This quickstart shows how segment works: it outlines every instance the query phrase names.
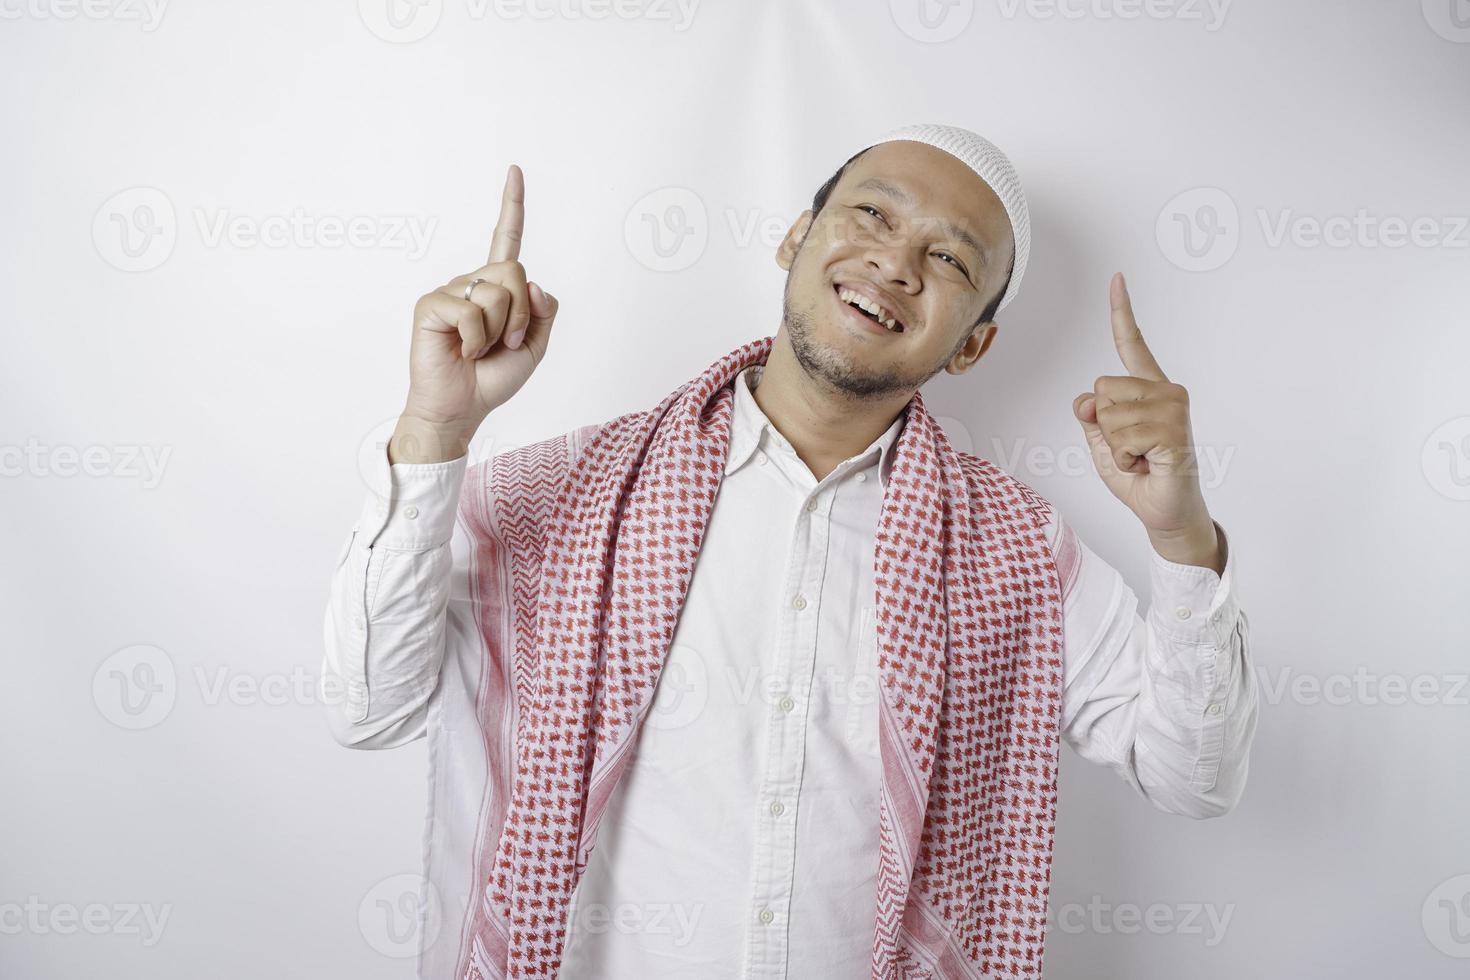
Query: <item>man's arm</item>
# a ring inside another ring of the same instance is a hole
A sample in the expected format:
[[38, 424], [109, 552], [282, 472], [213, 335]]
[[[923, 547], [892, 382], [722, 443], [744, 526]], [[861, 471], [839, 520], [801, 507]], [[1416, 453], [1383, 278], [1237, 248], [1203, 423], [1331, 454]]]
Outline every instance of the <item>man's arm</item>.
[[[483, 419], [517, 393], [545, 358], [559, 303], [528, 277], [519, 257], [524, 231], [524, 179], [513, 163], [507, 170], [499, 214], [486, 264], [420, 297], [415, 306], [410, 351], [410, 391], [393, 436], [375, 463], [367, 499], [335, 569], [324, 628], [325, 652], [321, 689], [336, 740], [353, 747], [391, 747], [423, 736], [428, 702], [437, 684], [452, 620], [447, 610], [456, 570], [463, 575], [469, 563], [468, 547], [456, 518], [467, 467], [467, 449]], [[464, 544], [456, 555], [450, 541]]]
[[1159, 810], [1200, 819], [1219, 816], [1234, 808], [1243, 793], [1258, 710], [1257, 686], [1250, 656], [1248, 621], [1235, 593], [1235, 558], [1221, 525], [1214, 523], [1225, 557], [1223, 576], [1208, 567], [1180, 564], [1151, 553], [1151, 601], [1146, 616], [1137, 615], [1137, 599], [1120, 574], [1089, 549], [1055, 511], [1050, 533], [1064, 590], [1066, 661], [1061, 735], [1083, 758], [1112, 768]]
[[389, 463], [386, 449], [376, 461], [362, 510], [332, 577], [325, 621], [321, 692], [334, 738], [341, 745], [357, 748], [392, 748], [424, 736], [428, 701], [435, 688], [445, 653], [448, 619], [447, 608], [453, 573], [467, 564], [462, 533], [456, 529], [456, 515], [469, 457], [434, 463]]

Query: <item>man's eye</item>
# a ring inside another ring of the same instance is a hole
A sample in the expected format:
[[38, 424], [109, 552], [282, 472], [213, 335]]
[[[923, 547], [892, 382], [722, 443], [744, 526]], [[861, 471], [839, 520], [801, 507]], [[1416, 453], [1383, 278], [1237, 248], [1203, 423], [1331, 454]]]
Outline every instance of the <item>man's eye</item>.
[[868, 213], [877, 218], [883, 220], [882, 214], [873, 206], [864, 204], [857, 206], [859, 210], [864, 211], [864, 213]]
[[954, 256], [941, 252], [937, 252], [936, 254], [953, 265], [962, 272], [964, 272], [964, 268]]

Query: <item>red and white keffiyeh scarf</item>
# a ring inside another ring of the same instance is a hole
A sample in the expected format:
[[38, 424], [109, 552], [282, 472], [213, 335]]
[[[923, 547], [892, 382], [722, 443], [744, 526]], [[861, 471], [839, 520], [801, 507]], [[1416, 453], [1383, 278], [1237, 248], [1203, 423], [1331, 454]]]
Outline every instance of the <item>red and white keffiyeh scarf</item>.
[[[1043, 531], [1048, 502], [985, 459], [954, 450], [917, 392], [908, 405], [876, 531], [875, 569], [880, 697], [879, 889], [873, 936], [872, 979], [1040, 977], [1054, 833], [1062, 662], [1062, 609], [1057, 573]], [[514, 650], [484, 630], [491, 657], [484, 670], [505, 678], [499, 692], [482, 687], [480, 719], [488, 742], [512, 711], [515, 746], [488, 762], [491, 805], [481, 811], [479, 889], [461, 970], [461, 980], [558, 977], [570, 895], [597, 841], [602, 814], [634, 746], [669, 648], [727, 458], [734, 380], [747, 365], [766, 362], [775, 337], [765, 337], [728, 353], [648, 411], [629, 413], [597, 427], [579, 453], [554, 440], [500, 454], [483, 492], [494, 519], [472, 526], [490, 559], [509, 563]]]

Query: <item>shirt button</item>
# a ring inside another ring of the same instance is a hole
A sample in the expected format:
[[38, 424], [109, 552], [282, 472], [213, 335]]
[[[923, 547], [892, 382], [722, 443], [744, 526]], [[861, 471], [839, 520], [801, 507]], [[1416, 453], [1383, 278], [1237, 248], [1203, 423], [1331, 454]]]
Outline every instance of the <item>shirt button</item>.
[[413, 519], [417, 517], [419, 512], [417, 507], [414, 505], [408, 505], [404, 510], [404, 516], [409, 519]]
[[818, 504], [816, 499], [812, 499], [807, 502], [806, 506], [806, 510], [809, 512], [816, 511]]
[[762, 910], [759, 915], [760, 922], [768, 924], [773, 921], [775, 917], [774, 912], [768, 908]]
[[788, 696], [786, 697], [782, 697], [778, 703], [778, 707], [784, 712], [790, 712], [794, 707], [795, 703], [793, 699]]
[[1211, 715], [1219, 715], [1223, 709], [1219, 703], [1213, 703], [1208, 706], [1207, 711]]
[[768, 459], [764, 453], [757, 454], [757, 460], [759, 464], [763, 465], [767, 463]]
[[773, 801], [769, 808], [771, 813], [776, 816], [780, 816], [784, 812], [785, 808], [783, 804], [779, 801]]
[[856, 475], [856, 479], [858, 482], [862, 482], [866, 481], [867, 477], [866, 473], [860, 473]]
[[1189, 608], [1181, 606], [1176, 609], [1175, 612], [1178, 619], [1183, 620], [1189, 619], [1191, 615], [1191, 611]]
[[807, 602], [804, 596], [798, 595], [793, 601], [793, 606], [799, 610], [806, 608]]

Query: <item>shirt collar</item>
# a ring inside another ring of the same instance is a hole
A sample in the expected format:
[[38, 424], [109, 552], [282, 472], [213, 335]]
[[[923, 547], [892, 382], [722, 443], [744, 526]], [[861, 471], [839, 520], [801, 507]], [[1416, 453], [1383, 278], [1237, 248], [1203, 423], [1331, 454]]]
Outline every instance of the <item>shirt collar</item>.
[[[729, 443], [729, 450], [724, 473], [728, 475], [745, 463], [761, 445], [763, 436], [781, 451], [796, 456], [794, 448], [779, 432], [761, 410], [753, 395], [750, 385], [759, 382], [763, 368], [763, 364], [752, 364], [737, 374], [734, 385], [734, 406]], [[893, 422], [858, 458], [863, 461], [872, 453], [877, 452], [880, 482], [886, 486], [893, 462], [892, 448], [906, 420], [906, 409]]]

